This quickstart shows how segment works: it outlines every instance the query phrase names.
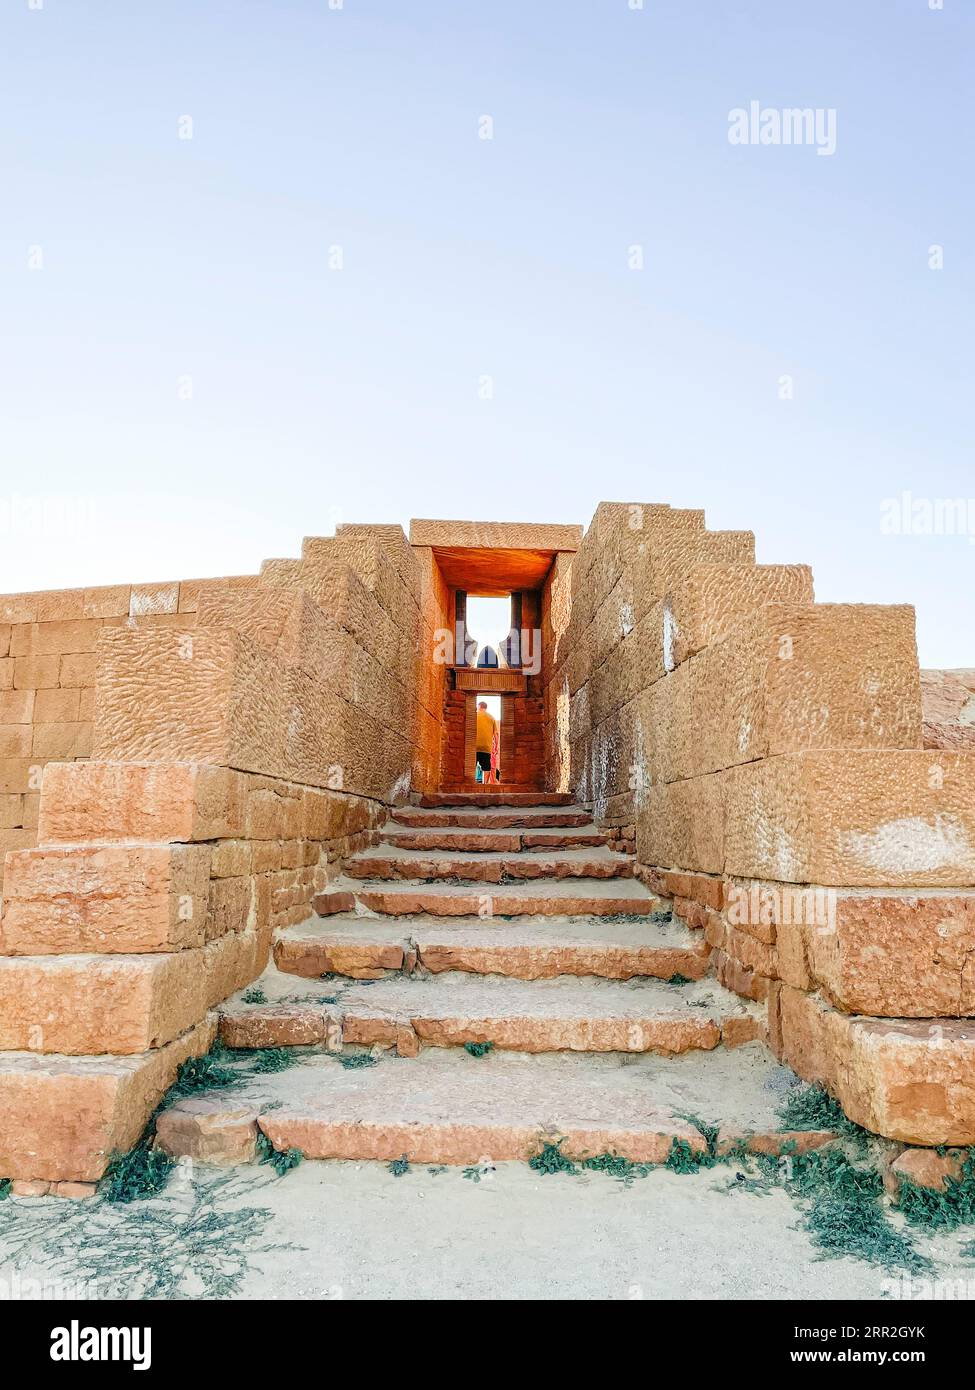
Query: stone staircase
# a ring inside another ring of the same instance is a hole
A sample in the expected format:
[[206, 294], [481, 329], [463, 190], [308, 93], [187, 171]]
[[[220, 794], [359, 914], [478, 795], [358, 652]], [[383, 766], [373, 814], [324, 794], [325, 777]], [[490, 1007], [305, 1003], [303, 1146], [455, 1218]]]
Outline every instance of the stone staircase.
[[[781, 1074], [762, 1046], [728, 1051], [764, 1037], [764, 1011], [708, 978], [709, 951], [702, 932], [673, 917], [633, 874], [633, 859], [611, 850], [588, 813], [569, 798], [498, 792], [428, 796], [423, 804], [394, 811], [378, 844], [349, 859], [342, 877], [316, 899], [317, 917], [278, 933], [273, 963], [257, 986], [222, 1006], [220, 1036], [232, 1048], [301, 1047], [301, 1063], [263, 1082], [254, 1101], [262, 1128], [277, 1149], [299, 1148], [308, 1156], [463, 1163], [528, 1156], [546, 1136], [563, 1137], [565, 1153], [581, 1156], [609, 1150], [632, 1160], [661, 1162], [676, 1138], [698, 1150], [705, 1141], [686, 1115], [701, 1105], [712, 1111], [728, 1088], [714, 1079], [733, 1070]], [[767, 1148], [781, 1143], [770, 1108], [732, 1107], [732, 1130]], [[706, 1058], [714, 1052], [728, 1057], [716, 1072]]]

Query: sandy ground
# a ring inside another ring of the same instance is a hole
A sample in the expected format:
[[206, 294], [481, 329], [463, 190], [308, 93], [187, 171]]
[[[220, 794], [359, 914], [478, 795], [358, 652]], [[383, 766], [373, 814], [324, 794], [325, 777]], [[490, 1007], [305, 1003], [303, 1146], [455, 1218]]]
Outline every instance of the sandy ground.
[[[724, 1167], [683, 1177], [660, 1169], [626, 1187], [603, 1174], [538, 1175], [522, 1164], [502, 1164], [473, 1181], [456, 1168], [433, 1173], [421, 1167], [396, 1178], [383, 1165], [329, 1161], [303, 1164], [279, 1179], [265, 1167], [247, 1167], [215, 1179], [212, 1170], [175, 1173], [162, 1199], [123, 1207], [45, 1199], [7, 1199], [0, 1211], [0, 1280], [75, 1280], [102, 1268], [101, 1249], [109, 1252], [109, 1264], [129, 1266], [119, 1290], [94, 1282], [81, 1291], [95, 1297], [121, 1292], [137, 1295], [148, 1268], [180, 1273], [182, 1295], [214, 1295], [213, 1274], [228, 1279], [221, 1292], [230, 1297], [285, 1299], [784, 1299], [876, 1299], [891, 1295], [893, 1275], [852, 1259], [822, 1260], [798, 1225], [799, 1210], [781, 1190], [762, 1195], [727, 1189], [734, 1171]], [[971, 1232], [918, 1242], [919, 1248], [936, 1258], [941, 1276], [975, 1281], [975, 1264], [959, 1261], [959, 1246], [973, 1237]], [[221, 1230], [244, 1216], [244, 1228]], [[157, 1284], [156, 1296], [173, 1295]]]

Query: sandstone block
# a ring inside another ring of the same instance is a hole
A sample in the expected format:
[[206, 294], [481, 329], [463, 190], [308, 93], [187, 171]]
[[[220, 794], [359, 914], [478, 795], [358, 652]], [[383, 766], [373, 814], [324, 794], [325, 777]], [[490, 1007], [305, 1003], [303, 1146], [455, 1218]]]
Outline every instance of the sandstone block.
[[730, 636], [694, 657], [690, 720], [695, 733], [693, 772], [710, 772], [780, 754], [815, 748], [871, 748], [916, 749], [921, 747], [920, 693], [912, 609], [906, 606], [775, 604], [764, 606], [739, 621]]
[[22, 724], [0, 724], [0, 758], [7, 759], [16, 759], [29, 757], [32, 749], [32, 731], [30, 725]]
[[92, 651], [102, 625], [99, 621], [91, 619], [81, 619], [44, 622], [21, 626], [16, 629], [16, 638], [11, 647], [11, 654], [15, 656], [39, 656]]
[[87, 687], [95, 685], [96, 673], [96, 652], [88, 653], [73, 653], [62, 656], [59, 661], [57, 684], [63, 687]]
[[9, 957], [0, 958], [0, 1050], [79, 1055], [140, 1053], [166, 1044], [198, 1022], [205, 1012], [203, 951], [193, 950], [165, 955]]
[[644, 789], [640, 797], [642, 804], [637, 815], [637, 833], [638, 859], [643, 863], [710, 874], [720, 874], [725, 866], [725, 835], [724, 774], [719, 773]]
[[804, 1079], [822, 1084], [837, 1097], [850, 1119], [887, 1138], [919, 1146], [971, 1145], [975, 1140], [975, 1027], [970, 1020], [942, 1019], [929, 1021], [869, 1019], [840, 1013], [817, 996], [782, 985], [778, 992], [778, 1020], [772, 1035], [776, 1052]]
[[85, 618], [96, 618], [101, 619], [125, 616], [129, 614], [131, 585], [118, 585], [86, 589], [83, 595], [83, 610]]
[[672, 669], [699, 651], [729, 635], [738, 620], [768, 603], [809, 604], [813, 603], [813, 581], [811, 568], [805, 565], [704, 564], [694, 566], [673, 587], [665, 600], [667, 616], [661, 625], [670, 638], [665, 658], [665, 669]]
[[923, 1187], [933, 1191], [945, 1191], [949, 1180], [958, 1181], [961, 1177], [966, 1154], [963, 1150], [951, 1150], [941, 1153], [928, 1149], [911, 1148], [906, 1150], [891, 1164], [890, 1171], [894, 1179], [894, 1187], [897, 1192], [904, 1181], [909, 1182], [916, 1186]]
[[136, 618], [167, 614], [174, 614], [178, 611], [179, 591], [179, 582], [163, 582], [133, 586], [130, 593], [129, 615]]
[[92, 745], [92, 724], [74, 721], [73, 723], [34, 724], [31, 754], [35, 759], [55, 759], [70, 760], [89, 757]]
[[50, 763], [45, 768], [38, 834], [42, 844], [88, 841], [196, 841], [229, 837], [242, 834], [247, 780], [243, 774], [223, 768], [193, 763], [88, 761], [70, 764]]
[[68, 1181], [63, 1181], [52, 1184], [52, 1194], [60, 1197], [75, 1200], [83, 1200], [97, 1195], [97, 1185], [93, 1183], [88, 1183]]
[[198, 1162], [220, 1167], [252, 1162], [256, 1156], [258, 1106], [244, 1102], [235, 1102], [231, 1096], [201, 1096], [184, 1099], [164, 1110], [157, 1116], [155, 1146], [175, 1158], [188, 1157]]
[[84, 589], [42, 591], [32, 596], [35, 603], [35, 621], [39, 623], [54, 622], [82, 618], [84, 609]]
[[0, 692], [0, 724], [7, 725], [25, 724], [29, 725], [33, 718], [36, 694], [33, 690], [11, 690]]
[[771, 917], [782, 979], [798, 988], [817, 989], [834, 1005], [846, 1012], [885, 1017], [975, 1016], [975, 893], [922, 890], [857, 891], [761, 884], [762, 893], [774, 907]]
[[8, 855], [0, 944], [5, 955], [37, 955], [91, 952], [128, 953], [175, 951], [202, 944], [207, 916], [209, 849], [203, 846], [77, 845], [22, 850]]
[[81, 690], [77, 688], [42, 690], [37, 692], [33, 712], [33, 719], [37, 724], [74, 723], [79, 722]]
[[13, 664], [13, 687], [20, 690], [27, 689], [55, 688], [59, 683], [59, 671], [62, 658], [56, 655], [44, 656], [28, 656], [15, 658]]
[[975, 884], [975, 758], [967, 754], [913, 750], [815, 751], [779, 756], [728, 771], [724, 871], [731, 875], [796, 883], [827, 884], [839, 887], [899, 887], [970, 886]]
[[216, 1031], [215, 1019], [207, 1019], [160, 1049], [134, 1056], [42, 1056], [27, 1052], [0, 1054], [0, 1171], [12, 1177], [53, 1181], [93, 1182], [102, 1176], [114, 1152], [126, 1152], [135, 1143], [163, 1092], [172, 1084], [182, 1061], [210, 1050]]

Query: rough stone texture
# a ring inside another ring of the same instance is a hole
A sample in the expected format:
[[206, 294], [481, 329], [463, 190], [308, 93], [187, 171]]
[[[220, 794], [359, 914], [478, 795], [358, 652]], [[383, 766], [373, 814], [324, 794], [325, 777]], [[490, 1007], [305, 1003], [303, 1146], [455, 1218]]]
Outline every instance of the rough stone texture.
[[220, 1012], [220, 1038], [228, 1047], [253, 1049], [268, 1047], [326, 1045], [336, 1047], [342, 1044], [342, 1021], [330, 1006], [309, 1001], [304, 1003], [282, 1003], [262, 1005], [227, 1004]]
[[654, 976], [665, 980], [679, 974], [688, 979], [700, 979], [706, 971], [710, 953], [704, 940], [693, 942], [677, 939], [671, 943], [648, 935], [644, 927], [618, 927], [599, 930], [563, 927], [541, 930], [470, 928], [413, 929], [420, 965], [433, 973], [458, 970], [478, 974], [495, 974], [530, 980], [572, 975], [624, 980], [639, 976]]
[[387, 970], [403, 970], [408, 952], [404, 940], [389, 940], [377, 939], [366, 930], [358, 936], [349, 933], [331, 932], [326, 936], [295, 927], [284, 933], [274, 944], [274, 961], [278, 970], [307, 978], [318, 978], [327, 973], [362, 979], [379, 979]]
[[706, 908], [720, 910], [724, 902], [724, 878], [702, 874], [684, 873], [661, 869], [659, 891], [674, 898], [697, 903]]
[[575, 552], [582, 538], [583, 530], [582, 526], [505, 522], [483, 522], [413, 519], [410, 525], [410, 545], [415, 546], [441, 546], [483, 549], [488, 548], [566, 551]]
[[512, 828], [530, 828], [534, 826], [557, 827], [584, 827], [591, 823], [591, 815], [583, 809], [527, 809], [520, 811], [503, 806], [472, 809], [438, 810], [397, 806], [391, 816], [391, 824], [420, 828], [459, 828], [493, 830]]
[[42, 845], [91, 841], [198, 841], [222, 838], [240, 833], [246, 782], [242, 774], [224, 768], [190, 763], [146, 763], [87, 761], [67, 764], [51, 763], [45, 767], [37, 841]]
[[96, 1181], [104, 1172], [113, 1153], [127, 1151], [135, 1143], [163, 1092], [171, 1085], [183, 1060], [209, 1051], [216, 1032], [215, 1020], [207, 1019], [162, 1048], [135, 1057], [48, 1057], [22, 1052], [0, 1054], [0, 1171], [10, 1176], [51, 1181]]
[[405, 1070], [414, 1085], [403, 1086], [404, 1067], [386, 1062], [360, 1070], [345, 1070], [323, 1055], [307, 1055], [292, 1069], [248, 1084], [229, 1104], [254, 1103], [259, 1110], [261, 1127], [279, 1150], [298, 1146], [309, 1156], [388, 1161], [405, 1155], [415, 1163], [477, 1163], [532, 1156], [547, 1140], [564, 1139], [563, 1150], [578, 1158], [609, 1152], [645, 1162], [664, 1163], [676, 1138], [685, 1141], [694, 1152], [703, 1152], [703, 1138], [686, 1116], [705, 1115], [719, 1127], [718, 1146], [723, 1151], [740, 1144], [756, 1153], [803, 1152], [835, 1139], [830, 1132], [779, 1132], [776, 1109], [790, 1081], [761, 1048], [752, 1047], [734, 1054], [717, 1052], [669, 1058], [648, 1054], [629, 1057], [625, 1066], [612, 1054], [547, 1054], [530, 1058], [498, 1053], [474, 1060], [458, 1050], [425, 1049]]
[[480, 916], [484, 917], [524, 915], [559, 916], [584, 915], [604, 916], [619, 913], [644, 915], [656, 910], [657, 902], [635, 879], [585, 880], [560, 879], [540, 881], [531, 889], [509, 884], [492, 884], [490, 890], [478, 893], [461, 885], [433, 884], [426, 886], [403, 883], [374, 884], [368, 881], [355, 889], [357, 901], [371, 912], [400, 916], [428, 913], [439, 916]]
[[[207, 762], [316, 787], [337, 787], [392, 802], [408, 786], [411, 757], [409, 740], [336, 691], [333, 677], [328, 681], [284, 660], [280, 651], [227, 628], [146, 631], [106, 630], [99, 639], [99, 683], [96, 703], [95, 756], [126, 760], [186, 760]], [[154, 689], [151, 703], [143, 697], [148, 684]]]
[[51, 1182], [37, 1179], [14, 1179], [11, 1183], [10, 1193], [16, 1197], [37, 1197], [49, 1195], [51, 1188]]
[[660, 864], [712, 874], [721, 873], [725, 867], [725, 821], [726, 773], [718, 773], [661, 786], [650, 786], [643, 792], [643, 806], [637, 816], [637, 855], [646, 864]]
[[660, 628], [671, 636], [665, 669], [679, 664], [711, 644], [727, 636], [740, 618], [769, 603], [813, 603], [813, 581], [811, 568], [805, 565], [736, 565], [707, 564], [695, 566], [675, 585], [665, 600], [670, 620]]
[[327, 916], [354, 910], [355, 904], [354, 896], [351, 892], [327, 891], [315, 895], [313, 902], [314, 911], [320, 916]]
[[[687, 664], [689, 677], [681, 704], [688, 728], [676, 730], [686, 768], [676, 775], [691, 776], [808, 748], [921, 748], [921, 714], [913, 610], [908, 606], [769, 604], [739, 621], [730, 636]], [[660, 684], [671, 686], [678, 672]]]
[[[779, 973], [786, 982], [799, 988], [819, 989], [833, 1004], [847, 1012], [887, 1017], [975, 1016], [975, 892], [906, 891], [861, 892], [813, 889], [801, 919], [775, 925]], [[767, 885], [773, 902], [782, 900], [782, 885]], [[816, 912], [815, 900], [828, 909], [825, 914]]]
[[109, 1053], [134, 1054], [165, 1044], [198, 1022], [205, 1012], [203, 951], [195, 950], [177, 954], [133, 956], [71, 956], [6, 958], [0, 961], [0, 1049], [76, 1055]]
[[530, 919], [507, 922], [493, 926], [477, 921], [456, 921], [444, 927], [435, 921], [399, 925], [361, 920], [310, 924], [287, 929], [275, 942], [274, 957], [278, 970], [313, 980], [330, 973], [362, 979], [379, 978], [390, 970], [411, 972], [416, 965], [433, 973], [457, 970], [477, 974], [496, 974], [525, 979], [551, 978], [560, 975], [592, 975], [625, 980], [637, 976], [701, 978], [707, 970], [709, 951], [703, 936], [690, 934], [677, 924], [617, 923], [602, 925], [556, 919], [542, 926]]
[[970, 1020], [942, 1019], [928, 1021], [867, 1019], [838, 1012], [817, 996], [784, 985], [776, 987], [777, 1004], [771, 1036], [777, 1054], [804, 1079], [822, 1084], [838, 1098], [849, 1118], [884, 1137], [919, 1146], [969, 1145], [975, 1142], [975, 1027]]
[[347, 876], [358, 879], [403, 879], [423, 881], [433, 879], [462, 879], [501, 884], [516, 879], [611, 879], [632, 877], [632, 863], [627, 857], [614, 854], [604, 847], [600, 850], [571, 850], [532, 855], [521, 854], [507, 855], [482, 851], [474, 857], [465, 857], [445, 851], [424, 852], [398, 849], [394, 846], [381, 846], [354, 855], [343, 868]]
[[959, 670], [925, 670], [920, 672], [923, 716], [923, 742], [925, 748], [975, 749], [975, 671], [963, 669]]
[[5, 954], [28, 955], [94, 952], [147, 952], [172, 951], [202, 945], [206, 926], [210, 849], [205, 846], [175, 845], [153, 846], [126, 845], [92, 846], [75, 845], [21, 851], [8, 856], [0, 934], [0, 949]]
[[908, 750], [872, 751], [851, 749], [840, 752], [822, 751], [785, 755], [728, 771], [724, 871], [742, 877], [842, 886], [969, 886], [975, 883], [975, 759], [972, 755]]
[[899, 1197], [900, 1186], [905, 1182], [937, 1192], [944, 1192], [950, 1179], [957, 1181], [961, 1178], [966, 1152], [959, 1150], [949, 1150], [941, 1154], [928, 1149], [907, 1149], [889, 1166], [895, 1192]]
[[391, 829], [387, 827], [383, 833], [383, 842], [404, 850], [442, 850], [457, 853], [503, 852], [517, 853], [521, 847], [521, 836], [516, 832], [500, 832], [484, 830], [442, 829]]
[[222, 1167], [253, 1161], [256, 1155], [258, 1108], [253, 1103], [235, 1102], [232, 1095], [206, 1095], [182, 1100], [162, 1111], [156, 1120], [155, 1147], [176, 1158], [187, 1157], [205, 1164]]

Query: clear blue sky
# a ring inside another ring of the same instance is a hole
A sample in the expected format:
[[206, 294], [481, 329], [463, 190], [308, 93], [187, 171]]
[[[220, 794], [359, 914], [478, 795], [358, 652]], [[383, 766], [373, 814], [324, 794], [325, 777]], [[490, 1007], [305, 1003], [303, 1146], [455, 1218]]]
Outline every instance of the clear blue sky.
[[[0, 317], [3, 475], [0, 484], [0, 591], [246, 571], [344, 520], [383, 521], [435, 516], [586, 522], [600, 498], [706, 506], [710, 526], [755, 529], [760, 561], [811, 561], [821, 600], [915, 601], [924, 665], [975, 665], [975, 545], [968, 536], [883, 535], [880, 504], [907, 489], [915, 498], [975, 497], [972, 440], [974, 6], [966, 0], [840, 0], [644, 0], [470, 0], [242, 0], [42, 0], [5, 0], [0, 15]], [[767, 107], [836, 108], [837, 150], [729, 144], [728, 112], [755, 99]], [[928, 269], [930, 245], [944, 245], [944, 270]], [[627, 250], [642, 245], [644, 270], [628, 270]], [[482, 115], [494, 118], [494, 140], [477, 138]], [[794, 400], [778, 399], [781, 376], [793, 377]], [[328, 268], [333, 246], [342, 247], [343, 269]]]

